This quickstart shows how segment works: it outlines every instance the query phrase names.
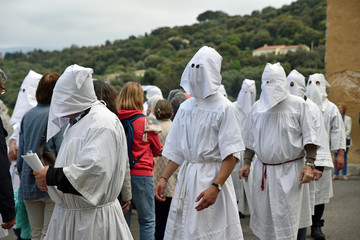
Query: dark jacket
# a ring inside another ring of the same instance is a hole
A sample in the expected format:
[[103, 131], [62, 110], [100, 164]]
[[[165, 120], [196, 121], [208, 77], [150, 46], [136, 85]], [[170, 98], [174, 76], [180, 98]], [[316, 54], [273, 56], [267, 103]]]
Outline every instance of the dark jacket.
[[7, 153], [7, 147], [5, 138], [7, 135], [7, 133], [3, 126], [2, 121], [0, 117], [0, 213], [2, 217], [4, 223], [14, 219], [15, 215], [16, 215], [15, 210], [14, 196], [13, 191], [12, 182], [9, 170], [10, 165]]

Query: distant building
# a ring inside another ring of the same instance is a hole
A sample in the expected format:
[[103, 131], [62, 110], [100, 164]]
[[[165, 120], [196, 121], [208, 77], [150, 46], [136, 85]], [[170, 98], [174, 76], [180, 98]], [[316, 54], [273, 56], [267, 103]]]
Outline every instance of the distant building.
[[137, 70], [134, 72], [137, 77], [144, 77], [144, 75], [146, 71], [147, 70], [142, 69], [144, 70]]
[[252, 56], [258, 56], [271, 54], [280, 55], [278, 54], [284, 55], [288, 53], [290, 51], [294, 52], [298, 50], [299, 49], [303, 49], [307, 51], [310, 51], [310, 48], [306, 45], [300, 44], [302, 45], [292, 45], [288, 46], [284, 45], [280, 45], [268, 46], [266, 43], [264, 46], [256, 49], [252, 51]]

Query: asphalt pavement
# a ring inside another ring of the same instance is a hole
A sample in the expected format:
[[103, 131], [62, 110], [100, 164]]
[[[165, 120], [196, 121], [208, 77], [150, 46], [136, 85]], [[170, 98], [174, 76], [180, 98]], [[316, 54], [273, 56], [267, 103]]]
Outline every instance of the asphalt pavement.
[[[325, 205], [325, 210], [323, 218], [325, 220], [325, 224], [322, 230], [325, 235], [327, 240], [356, 240], [360, 239], [360, 176], [350, 176], [348, 180], [334, 180], [333, 185], [334, 195], [328, 204]], [[245, 240], [254, 240], [258, 239], [252, 232], [249, 226], [249, 216], [247, 216], [241, 220], [242, 229]], [[131, 231], [135, 240], [139, 240], [139, 227], [137, 221], [137, 216], [136, 211], [133, 211], [132, 220]], [[2, 239], [7, 240], [15, 240], [16, 238], [11, 230], [9, 236]], [[307, 239], [312, 239], [310, 236], [310, 228], [307, 229]]]

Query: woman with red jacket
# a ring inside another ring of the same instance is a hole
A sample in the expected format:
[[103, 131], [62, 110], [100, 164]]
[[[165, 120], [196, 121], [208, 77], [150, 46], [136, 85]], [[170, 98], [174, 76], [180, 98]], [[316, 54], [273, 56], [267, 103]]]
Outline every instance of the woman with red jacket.
[[[127, 82], [120, 93], [118, 101], [118, 116], [122, 122], [126, 132], [127, 126], [132, 125], [133, 132], [133, 136], [127, 136], [128, 142], [129, 154], [132, 195], [132, 201], [137, 210], [138, 216], [138, 220], [140, 227], [140, 240], [153, 240], [155, 229], [155, 211], [153, 177], [152, 171], [154, 167], [154, 162], [153, 157], [160, 156], [161, 154], [162, 146], [158, 134], [153, 131], [149, 131], [151, 124], [142, 113], [143, 107], [143, 91], [140, 84], [137, 82]], [[124, 215], [130, 226], [131, 209]]]

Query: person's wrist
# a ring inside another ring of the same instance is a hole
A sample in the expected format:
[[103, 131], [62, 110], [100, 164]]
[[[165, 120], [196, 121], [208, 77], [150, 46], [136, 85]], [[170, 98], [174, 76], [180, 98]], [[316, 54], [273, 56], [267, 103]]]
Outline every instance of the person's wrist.
[[168, 178], [167, 178], [163, 176], [161, 176], [160, 179], [164, 179], [167, 183], [168, 182]]

